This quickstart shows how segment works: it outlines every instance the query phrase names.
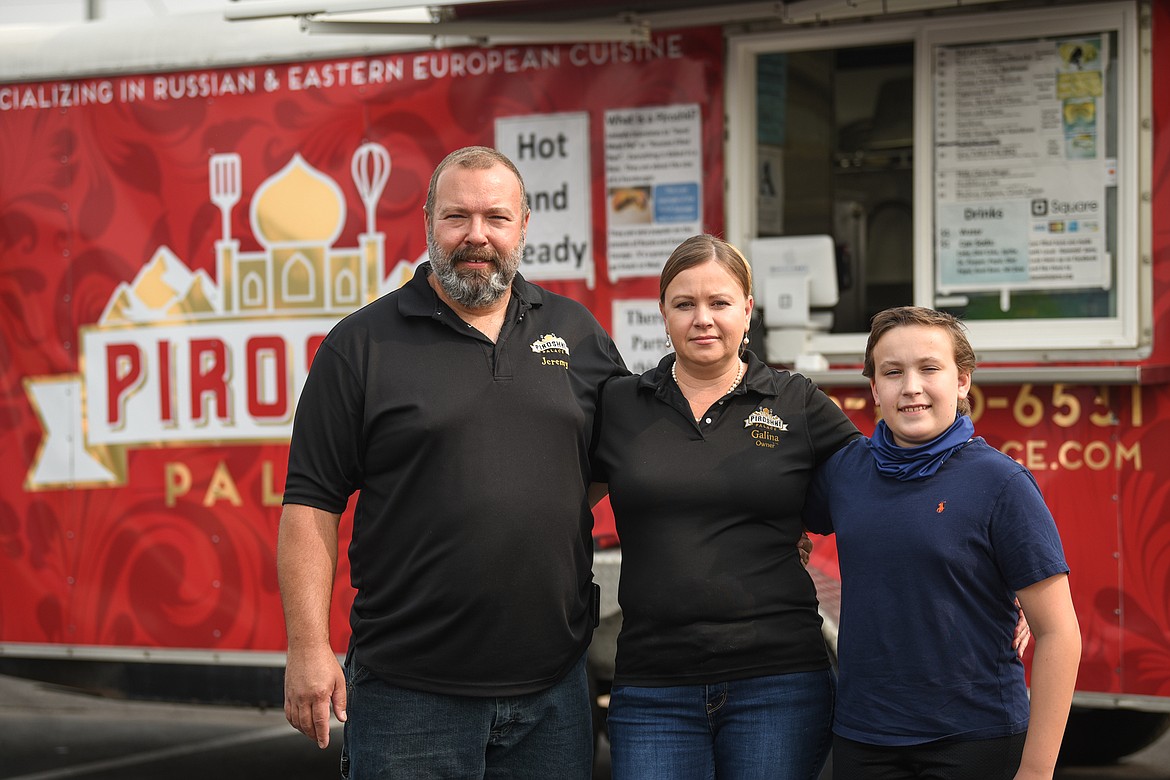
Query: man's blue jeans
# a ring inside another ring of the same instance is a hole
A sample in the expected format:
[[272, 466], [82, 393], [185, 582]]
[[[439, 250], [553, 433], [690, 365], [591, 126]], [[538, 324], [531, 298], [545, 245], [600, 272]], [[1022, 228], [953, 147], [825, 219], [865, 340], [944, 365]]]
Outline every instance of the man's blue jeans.
[[593, 739], [589, 697], [584, 656], [563, 679], [551, 688], [535, 694], [507, 697], [471, 697], [442, 695], [403, 689], [384, 682], [352, 660], [347, 664], [347, 721], [345, 725], [341, 775], [349, 780], [497, 778], [544, 780], [552, 777], [588, 780], [592, 777]]
[[612, 690], [608, 720], [614, 780], [709, 780], [717, 776], [720, 780], [814, 780], [822, 769], [830, 747], [835, 685], [833, 673], [828, 670], [746, 679], [717, 684], [654, 688], [650, 687], [617, 686]]

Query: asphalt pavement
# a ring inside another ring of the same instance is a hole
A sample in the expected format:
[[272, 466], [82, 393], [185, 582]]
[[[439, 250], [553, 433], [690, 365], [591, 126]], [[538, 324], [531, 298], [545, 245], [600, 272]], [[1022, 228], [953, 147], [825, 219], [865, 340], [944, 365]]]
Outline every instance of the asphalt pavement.
[[[340, 727], [333, 728], [330, 747], [322, 751], [288, 725], [281, 711], [117, 700], [26, 680], [0, 676], [0, 780], [269, 780], [320, 780], [336, 778], [341, 735]], [[1055, 780], [1170, 780], [1170, 731], [1155, 744], [1111, 767], [1062, 767]], [[608, 758], [603, 754], [599, 759], [595, 780], [608, 778]]]
[[333, 729], [330, 748], [321, 750], [287, 724], [282, 711], [117, 700], [16, 678], [0, 677], [0, 778], [7, 780], [112, 780], [193, 779], [203, 780], [337, 778], [341, 729]]

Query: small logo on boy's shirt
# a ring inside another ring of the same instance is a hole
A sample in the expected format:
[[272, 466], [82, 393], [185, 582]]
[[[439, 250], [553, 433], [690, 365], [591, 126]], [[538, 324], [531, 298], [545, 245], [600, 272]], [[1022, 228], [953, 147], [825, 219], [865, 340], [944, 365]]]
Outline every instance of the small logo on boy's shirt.
[[944, 512], [946, 504], [945, 500], [939, 502], [937, 506], [935, 511], [940, 514]]

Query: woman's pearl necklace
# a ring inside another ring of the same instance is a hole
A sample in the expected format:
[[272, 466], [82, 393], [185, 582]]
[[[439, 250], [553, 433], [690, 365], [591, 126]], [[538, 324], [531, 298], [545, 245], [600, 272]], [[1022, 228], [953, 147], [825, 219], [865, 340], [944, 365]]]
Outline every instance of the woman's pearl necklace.
[[[744, 363], [740, 360], [737, 375], [724, 395], [730, 394], [741, 382], [744, 372]], [[679, 384], [676, 368], [677, 364], [677, 359], [671, 366], [671, 371], [672, 377], [676, 384]]]

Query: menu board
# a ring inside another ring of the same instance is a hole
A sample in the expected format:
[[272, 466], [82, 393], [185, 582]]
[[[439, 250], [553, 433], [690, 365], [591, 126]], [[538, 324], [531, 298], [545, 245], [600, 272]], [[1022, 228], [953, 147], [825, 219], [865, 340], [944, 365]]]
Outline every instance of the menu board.
[[1106, 188], [1115, 184], [1116, 161], [1106, 157], [1108, 39], [1100, 36], [944, 46], [934, 47], [934, 134], [936, 281], [938, 294], [999, 290], [1006, 300], [1011, 290], [1108, 289], [1111, 284], [1111, 263], [1106, 248]]

